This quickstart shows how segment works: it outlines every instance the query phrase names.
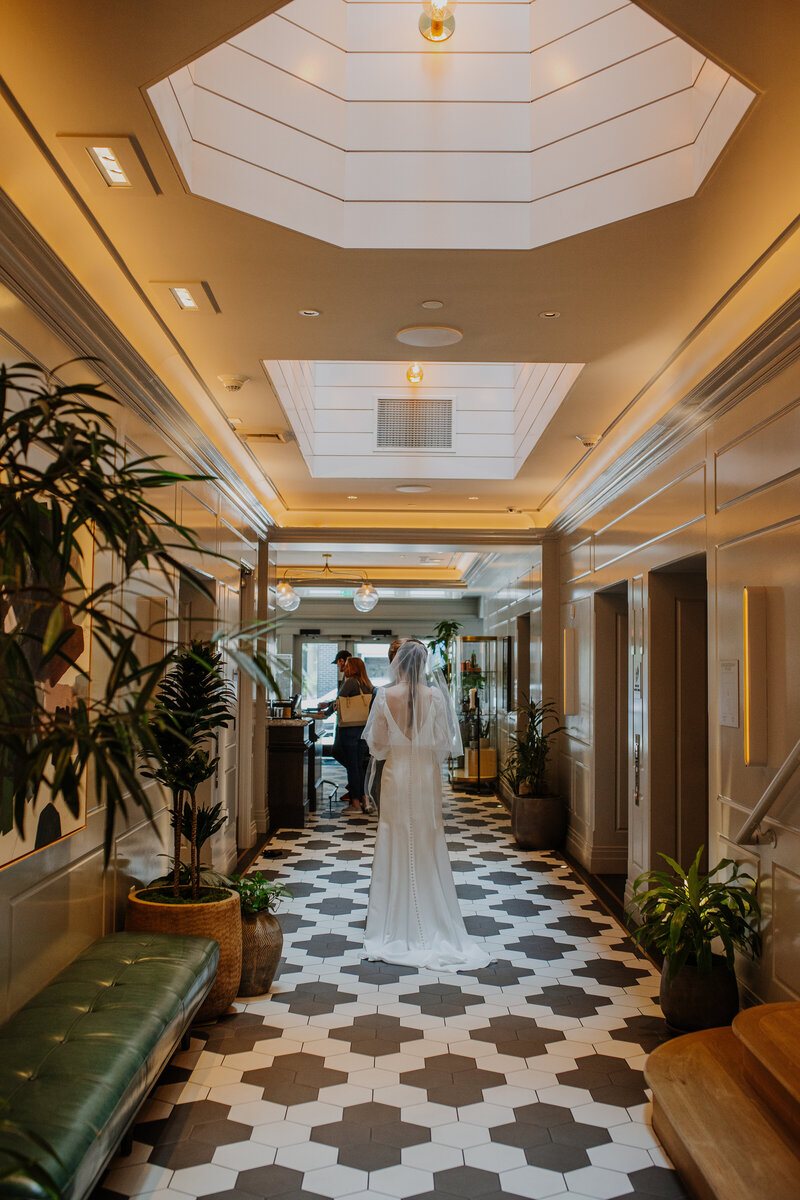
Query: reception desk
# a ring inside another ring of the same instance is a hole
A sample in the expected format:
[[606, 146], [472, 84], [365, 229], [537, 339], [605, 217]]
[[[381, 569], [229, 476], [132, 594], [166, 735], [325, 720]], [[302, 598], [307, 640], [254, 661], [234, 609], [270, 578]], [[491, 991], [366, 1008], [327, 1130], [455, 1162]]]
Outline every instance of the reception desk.
[[268, 719], [268, 792], [269, 826], [271, 833], [280, 828], [304, 828], [309, 810], [314, 811], [316, 804], [316, 785], [319, 775], [319, 760], [314, 751], [316, 736], [313, 719], [304, 718], [280, 719]]

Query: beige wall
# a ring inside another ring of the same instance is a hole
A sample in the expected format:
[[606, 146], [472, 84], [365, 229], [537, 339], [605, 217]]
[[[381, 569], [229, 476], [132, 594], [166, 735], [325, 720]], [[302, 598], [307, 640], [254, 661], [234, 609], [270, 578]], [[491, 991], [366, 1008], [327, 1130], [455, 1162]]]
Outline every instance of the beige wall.
[[[776, 846], [735, 847], [735, 834], [800, 734], [800, 675], [794, 665], [800, 656], [800, 399], [800, 367], [791, 364], [685, 444], [666, 461], [618, 493], [560, 541], [561, 627], [577, 629], [577, 710], [567, 717], [559, 764], [560, 783], [571, 809], [568, 849], [595, 872], [626, 869], [629, 889], [636, 874], [658, 863], [657, 850], [674, 850], [676, 837], [663, 788], [664, 766], [655, 759], [666, 711], [662, 691], [668, 676], [663, 640], [672, 635], [663, 601], [663, 568], [705, 555], [708, 587], [708, 777], [707, 794], [710, 858], [730, 857], [748, 864], [760, 880], [766, 948], [759, 964], [742, 963], [740, 976], [761, 1000], [800, 999], [800, 776], [791, 781], [765, 825], [776, 834]], [[598, 635], [595, 593], [621, 582], [628, 601], [628, 846], [602, 796], [607, 761], [597, 753], [596, 736], [605, 700], [596, 682]], [[766, 588], [766, 655], [767, 753], [763, 764], [744, 764], [742, 595], [744, 586]], [[718, 700], [721, 672], [738, 679], [738, 724], [722, 724]], [[640, 739], [640, 798], [635, 804], [633, 748], [636, 734]]]

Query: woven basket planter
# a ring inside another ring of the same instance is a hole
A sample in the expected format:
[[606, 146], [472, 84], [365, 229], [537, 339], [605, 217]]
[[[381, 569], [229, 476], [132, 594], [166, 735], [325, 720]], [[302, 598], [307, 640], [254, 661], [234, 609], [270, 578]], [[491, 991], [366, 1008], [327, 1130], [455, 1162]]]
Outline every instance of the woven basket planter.
[[228, 1009], [237, 995], [241, 975], [242, 953], [242, 938], [239, 894], [229, 890], [224, 900], [200, 904], [167, 904], [149, 901], [141, 898], [148, 888], [129, 893], [125, 927], [130, 932], [162, 932], [206, 937], [217, 941], [220, 947], [220, 954], [216, 980], [195, 1019], [199, 1022], [215, 1019]]
[[242, 915], [242, 934], [243, 950], [241, 982], [239, 988], [238, 995], [246, 997], [266, 994], [271, 986], [282, 954], [283, 940], [282, 930], [277, 918], [268, 912], [262, 912], [250, 917]]

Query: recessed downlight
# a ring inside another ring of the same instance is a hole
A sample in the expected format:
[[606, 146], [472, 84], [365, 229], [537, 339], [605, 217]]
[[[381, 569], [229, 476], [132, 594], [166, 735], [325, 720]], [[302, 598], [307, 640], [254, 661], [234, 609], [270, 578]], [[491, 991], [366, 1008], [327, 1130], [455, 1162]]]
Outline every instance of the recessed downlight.
[[426, 300], [421, 303], [422, 308], [430, 310], [437, 310], [443, 308], [443, 302], [435, 299]]
[[357, 500], [359, 497], [356, 495], [354, 495], [350, 494], [352, 495], [347, 495], [347, 500], [352, 501]]
[[321, 316], [321, 310], [310, 308], [298, 310], [300, 316], [308, 318], [313, 318]]
[[538, 313], [540, 319], [558, 319], [561, 315], [560, 311], [554, 310], [545, 310]]
[[471, 495], [467, 497], [467, 499], [473, 501], [478, 500], [481, 498], [479, 496], [475, 495]]
[[419, 484], [407, 484], [403, 485], [397, 485], [394, 490], [399, 493], [412, 494], [420, 494], [429, 492], [432, 490], [430, 486]]

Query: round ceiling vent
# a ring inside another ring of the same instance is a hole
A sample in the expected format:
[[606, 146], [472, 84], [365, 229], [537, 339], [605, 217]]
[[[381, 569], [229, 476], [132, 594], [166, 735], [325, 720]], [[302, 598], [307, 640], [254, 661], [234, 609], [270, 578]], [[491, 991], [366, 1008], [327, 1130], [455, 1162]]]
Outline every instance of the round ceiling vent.
[[402, 343], [413, 346], [422, 347], [440, 347], [455, 344], [462, 340], [462, 332], [452, 327], [429, 325], [420, 325], [403, 328], [397, 332], [396, 339]]

